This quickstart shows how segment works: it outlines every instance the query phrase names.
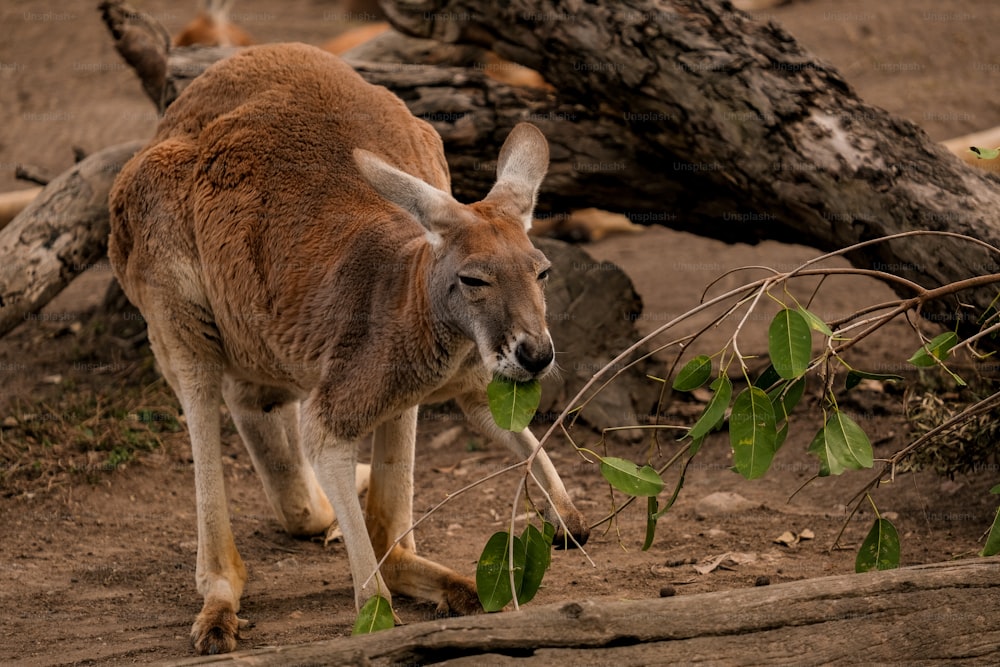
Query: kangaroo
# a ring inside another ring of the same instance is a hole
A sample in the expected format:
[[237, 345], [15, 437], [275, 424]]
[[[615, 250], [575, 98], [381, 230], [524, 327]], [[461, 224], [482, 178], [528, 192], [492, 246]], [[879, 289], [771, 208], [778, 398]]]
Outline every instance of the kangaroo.
[[[151, 347], [185, 414], [193, 451], [198, 530], [196, 585], [205, 602], [192, 627], [192, 641], [199, 654], [233, 651], [242, 621], [236, 616], [247, 575], [231, 531], [220, 457], [220, 402], [226, 403], [279, 521], [294, 536], [322, 535], [337, 518], [346, 545], [358, 608], [373, 595], [403, 594], [436, 602], [441, 614], [481, 612], [473, 580], [417, 555], [412, 532], [403, 538], [374, 577], [377, 561], [410, 526], [418, 404], [454, 398], [475, 427], [524, 458], [538, 445], [530, 430], [512, 434], [493, 424], [484, 389], [494, 375], [522, 382], [542, 377], [553, 367], [554, 351], [545, 320], [544, 284], [550, 262], [527, 239], [537, 192], [548, 166], [548, 144], [539, 129], [522, 122], [511, 132], [499, 153], [496, 184], [482, 201], [464, 206], [453, 198], [441, 137], [387, 89], [369, 84], [334, 55], [302, 44], [254, 46], [207, 69], [168, 109], [152, 142], [125, 165], [110, 194], [111, 232], [109, 252], [115, 275], [146, 319]], [[590, 530], [543, 451], [533, 466], [551, 501], [544, 514], [583, 544]], [[364, 512], [356, 491], [357, 440], [372, 433], [370, 485]]]

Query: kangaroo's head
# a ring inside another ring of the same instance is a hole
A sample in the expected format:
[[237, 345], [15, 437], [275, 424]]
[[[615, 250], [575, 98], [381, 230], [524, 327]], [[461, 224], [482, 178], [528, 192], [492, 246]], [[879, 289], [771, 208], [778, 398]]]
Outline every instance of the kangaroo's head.
[[502, 146], [498, 160], [496, 184], [484, 200], [470, 205], [459, 204], [451, 195], [391, 166], [369, 152], [358, 149], [354, 154], [362, 175], [383, 197], [412, 213], [424, 226], [433, 257], [428, 288], [436, 319], [446, 321], [475, 343], [482, 361], [489, 373], [520, 382], [543, 377], [553, 366], [554, 350], [545, 319], [544, 286], [550, 263], [527, 239], [537, 192], [548, 166], [549, 151], [545, 138], [535, 126], [523, 122], [516, 126]]

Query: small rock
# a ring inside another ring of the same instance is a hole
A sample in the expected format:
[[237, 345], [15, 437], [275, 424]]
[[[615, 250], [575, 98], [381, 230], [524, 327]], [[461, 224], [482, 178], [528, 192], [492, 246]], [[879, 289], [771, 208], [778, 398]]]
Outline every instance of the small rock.
[[748, 510], [756, 506], [754, 503], [737, 493], [720, 491], [708, 495], [699, 500], [695, 509], [696, 517], [703, 517], [711, 515], [728, 514], [733, 514]]
[[660, 588], [659, 595], [661, 598], [672, 597], [676, 595], [676, 590], [674, 586], [670, 585], [665, 585]]
[[771, 582], [769, 577], [765, 575], [759, 575], [755, 580], [754, 585], [758, 587], [763, 586], [768, 586]]
[[299, 564], [295, 557], [290, 557], [281, 560], [276, 563], [276, 566], [280, 569], [297, 568]]
[[13, 428], [18, 426], [18, 422], [16, 418], [12, 416], [9, 416], [4, 418], [2, 422], [0, 422], [0, 427], [7, 428]]

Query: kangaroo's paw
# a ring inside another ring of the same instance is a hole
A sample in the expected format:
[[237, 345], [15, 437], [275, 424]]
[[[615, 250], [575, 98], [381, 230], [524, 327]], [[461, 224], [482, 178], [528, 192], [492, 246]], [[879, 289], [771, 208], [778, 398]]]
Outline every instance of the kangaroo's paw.
[[479, 600], [475, 584], [471, 579], [455, 575], [446, 582], [443, 592], [443, 598], [438, 604], [436, 612], [440, 616], [453, 616], [478, 614], [483, 612], [483, 608]]
[[191, 631], [191, 640], [196, 652], [202, 655], [211, 655], [230, 652], [235, 649], [240, 629], [250, 627], [250, 622], [238, 618], [232, 606], [223, 602], [207, 602], [197, 617]]

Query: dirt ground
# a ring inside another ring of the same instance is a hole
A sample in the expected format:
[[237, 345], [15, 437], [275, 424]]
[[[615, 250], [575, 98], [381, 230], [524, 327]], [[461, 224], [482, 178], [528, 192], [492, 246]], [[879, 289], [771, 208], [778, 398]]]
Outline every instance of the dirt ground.
[[[106, 265], [95, 267], [46, 309], [0, 341], [0, 663], [25, 665], [165, 663], [191, 655], [187, 634], [201, 603], [194, 586], [196, 534], [190, 451], [174, 399], [155, 373], [147, 346], [126, 342], [139, 329], [132, 314], [93, 315], [111, 277]], [[788, 502], [788, 497], [818, 469], [805, 450], [821, 420], [820, 403], [812, 391], [767, 477], [750, 483], [731, 472], [726, 436], [710, 438], [650, 551], [642, 552], [643, 510], [635, 505], [624, 512], [616, 530], [597, 529], [586, 549], [592, 563], [577, 551], [558, 552], [535, 604], [585, 597], [655, 598], [666, 588], [682, 595], [853, 572], [855, 552], [873, 520], [868, 506], [847, 523], [841, 549], [829, 550], [846, 519], [845, 505], [871, 476], [867, 472], [814, 482]], [[757, 15], [779, 21], [815, 53], [838, 66], [866, 99], [921, 124], [937, 140], [1000, 124], [1000, 106], [990, 94], [1000, 76], [1000, 45], [993, 33], [1000, 20], [1000, 2], [910, 0], [805, 0]], [[0, 11], [0, 192], [25, 187], [11, 176], [15, 163], [28, 162], [55, 174], [70, 165], [72, 145], [88, 150], [152, 134], [156, 117], [131, 72], [118, 58], [90, 0], [8, 0]], [[223, 445], [235, 536], [250, 573], [241, 614], [253, 622], [240, 648], [303, 642], [347, 633], [355, 616], [344, 545], [294, 540], [283, 533], [272, 516], [241, 442], [228, 424]], [[786, 268], [816, 254], [812, 249], [783, 245], [729, 246], [660, 228], [636, 235], [615, 237], [587, 246], [596, 258], [616, 261], [628, 271], [645, 301], [644, 332], [694, 305], [705, 285], [730, 267], [759, 263]], [[926, 472], [901, 475], [873, 496], [901, 532], [904, 565], [968, 557], [979, 551], [997, 503], [986, 491], [998, 481], [996, 464], [951, 479]], [[510, 456], [467, 430], [447, 407], [423, 413], [414, 507], [420, 513], [473, 479], [511, 462]], [[431, 517], [416, 533], [420, 552], [471, 575], [480, 549], [509, 515], [515, 479], [506, 476], [476, 489]], [[234, 18], [261, 41], [295, 40], [318, 43], [336, 33], [344, 16], [331, 2], [304, 0], [286, 3], [240, 0]], [[842, 405], [864, 425], [882, 457], [904, 445], [910, 432], [902, 413], [901, 389], [845, 395]], [[607, 513], [611, 499], [595, 467], [580, 460], [566, 444], [549, 449], [580, 509], [596, 520]], [[879, 283], [854, 280], [827, 285], [813, 309], [828, 319], [892, 295]], [[856, 366], [885, 372], [897, 368], [917, 343], [907, 328], [897, 327], [859, 348]], [[136, 3], [175, 31], [188, 19], [190, 3], [149, 0]], [[432, 617], [433, 606], [399, 598], [398, 616], [411, 623]], [[745, 350], [762, 351], [765, 321], [748, 325]], [[731, 565], [700, 575], [692, 565], [730, 552]], [[783, 532], [809, 530], [816, 538], [788, 547], [773, 542]], [[613, 443], [613, 453], [639, 461], [646, 455], [645, 446]], [[720, 331], [703, 344], [714, 353], [726, 337]], [[582, 444], [597, 446], [598, 436], [579, 432]]]

